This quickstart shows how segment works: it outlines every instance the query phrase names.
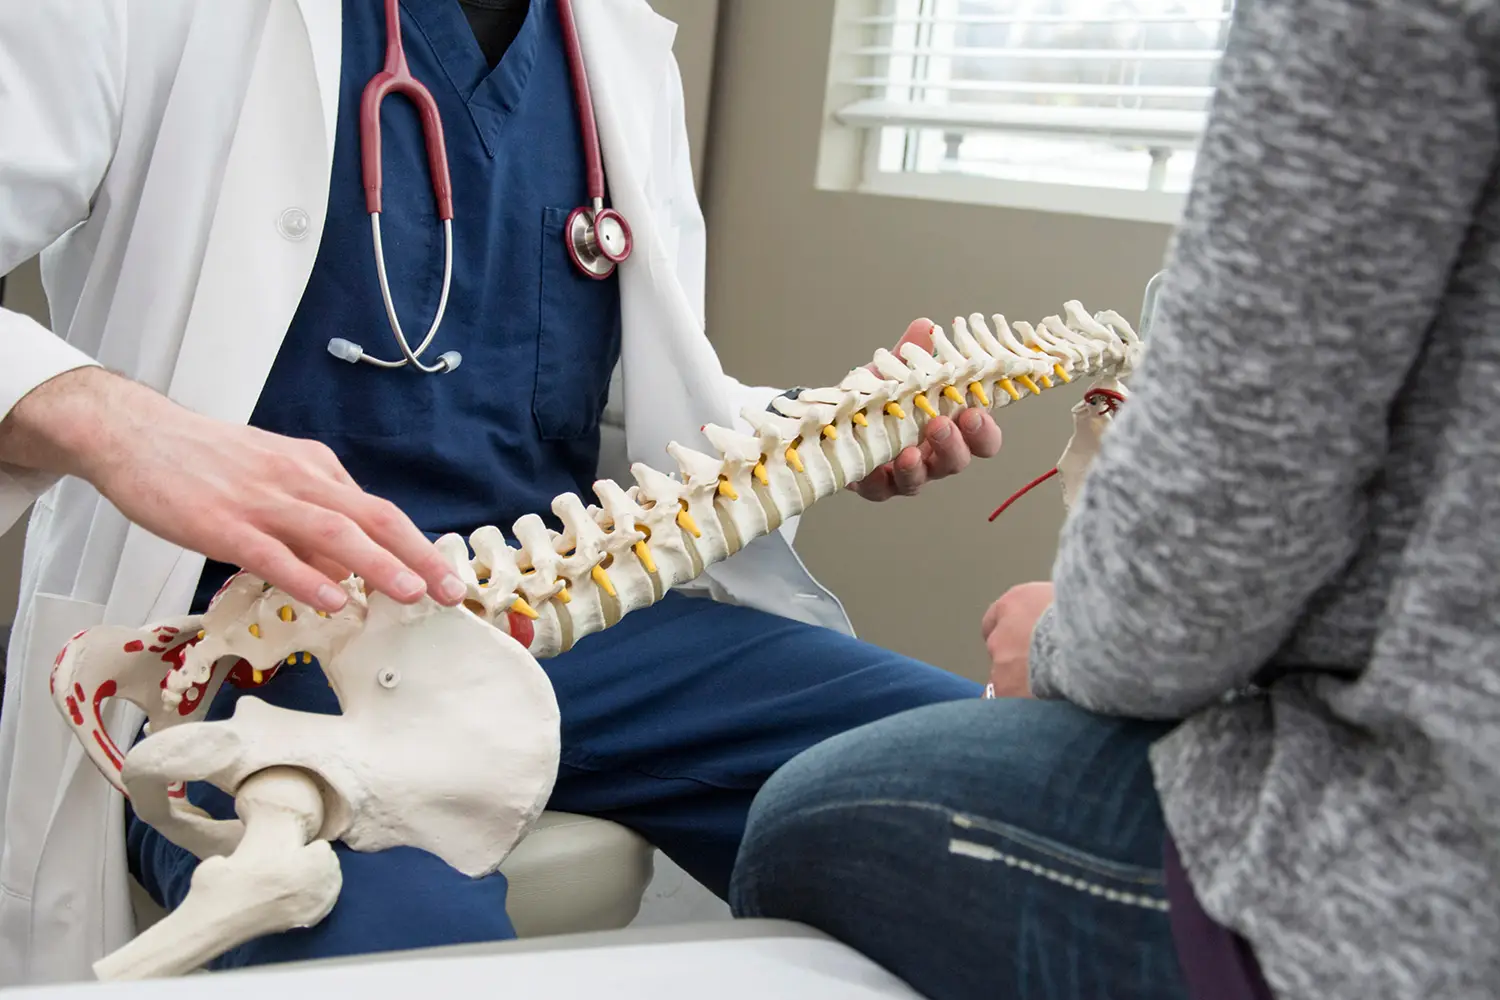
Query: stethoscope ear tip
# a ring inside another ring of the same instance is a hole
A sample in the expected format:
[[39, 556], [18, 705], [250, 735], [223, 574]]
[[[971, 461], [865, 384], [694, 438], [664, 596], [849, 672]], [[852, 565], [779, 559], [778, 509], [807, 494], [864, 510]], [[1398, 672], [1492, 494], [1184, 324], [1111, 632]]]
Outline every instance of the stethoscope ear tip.
[[462, 356], [460, 352], [456, 351], [448, 351], [439, 356], [438, 361], [438, 371], [444, 371], [451, 372], [457, 369], [460, 365], [462, 361]]

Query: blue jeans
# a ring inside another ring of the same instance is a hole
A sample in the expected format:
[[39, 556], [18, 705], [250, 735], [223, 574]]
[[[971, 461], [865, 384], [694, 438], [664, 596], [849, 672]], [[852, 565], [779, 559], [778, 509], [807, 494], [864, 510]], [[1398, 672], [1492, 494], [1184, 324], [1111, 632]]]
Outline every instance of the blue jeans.
[[797, 757], [768, 782], [755, 802], [732, 883], [731, 902], [738, 916], [786, 918], [814, 926], [859, 950], [933, 1000], [1147, 1000], [1183, 1000], [1186, 996], [1168, 918], [1162, 871], [1165, 828], [1147, 759], [1148, 746], [1168, 730], [1162, 725], [1098, 717], [1062, 702], [995, 699], [920, 708], [843, 734]]
[[[548, 808], [603, 817], [633, 828], [717, 894], [725, 896], [752, 799], [768, 777], [799, 752], [835, 734], [921, 705], [978, 697], [978, 684], [835, 632], [748, 609], [670, 593], [664, 600], [581, 642], [568, 653], [542, 662], [558, 695], [562, 724], [561, 767]], [[515, 936], [506, 911], [506, 882], [502, 874], [470, 880], [432, 855], [409, 847], [361, 854], [335, 843], [343, 874], [343, 890], [330, 916], [313, 928], [264, 937], [233, 950], [212, 966], [221, 968], [503, 939]], [[160, 904], [174, 908], [186, 896], [196, 859], [132, 816], [127, 826], [129, 863], [136, 878]], [[254, 696], [284, 707], [335, 715], [338, 704], [316, 662], [285, 669]], [[209, 785], [191, 784], [188, 799], [219, 818], [233, 818], [233, 799]], [[229, 718], [242, 692], [226, 688], [210, 707], [209, 719]]]

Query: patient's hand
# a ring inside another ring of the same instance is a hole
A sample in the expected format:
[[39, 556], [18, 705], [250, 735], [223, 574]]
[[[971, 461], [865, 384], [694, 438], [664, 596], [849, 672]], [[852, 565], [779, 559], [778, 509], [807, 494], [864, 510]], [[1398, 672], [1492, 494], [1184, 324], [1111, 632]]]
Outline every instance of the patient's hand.
[[1053, 583], [1044, 581], [1021, 584], [1011, 588], [990, 606], [982, 621], [982, 631], [991, 661], [990, 678], [995, 698], [1030, 697], [1028, 660], [1032, 634], [1041, 615], [1053, 603]]
[[[988, 458], [999, 452], [1001, 445], [1001, 431], [987, 410], [971, 408], [963, 411], [954, 419], [940, 416], [927, 424], [921, 445], [906, 448], [892, 461], [878, 468], [862, 480], [849, 484], [849, 488], [868, 500], [883, 501], [898, 495], [913, 496], [928, 482], [955, 474], [967, 467], [973, 457]], [[933, 323], [928, 319], [914, 321], [897, 344], [897, 353], [902, 344], [913, 342], [930, 351]]]

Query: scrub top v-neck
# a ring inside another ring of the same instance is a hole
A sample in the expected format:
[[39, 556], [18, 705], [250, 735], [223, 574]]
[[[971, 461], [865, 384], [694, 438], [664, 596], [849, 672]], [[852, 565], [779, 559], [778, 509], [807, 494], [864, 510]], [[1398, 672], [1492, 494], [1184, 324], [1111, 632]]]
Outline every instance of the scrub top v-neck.
[[[579, 273], [567, 254], [563, 229], [570, 211], [587, 202], [584, 156], [562, 31], [554, 0], [533, 0], [499, 63], [492, 67], [459, 0], [401, 0], [403, 40], [413, 74], [431, 90], [442, 115], [455, 201], [453, 279], [445, 318], [426, 360], [453, 349], [464, 356], [459, 370], [437, 375], [348, 364], [326, 353], [330, 338], [345, 337], [378, 358], [399, 358], [382, 304], [360, 174], [359, 104], [364, 85], [383, 65], [385, 36], [381, 3], [344, 0], [340, 104], [325, 232], [308, 285], [250, 420], [252, 426], [329, 445], [362, 488], [396, 502], [430, 537], [493, 523], [505, 528], [526, 512], [550, 516], [551, 499], [564, 491], [588, 491], [597, 474], [600, 417], [621, 343], [618, 277], [598, 282]], [[409, 102], [393, 96], [382, 104], [384, 195], [381, 229], [393, 303], [413, 346], [424, 338], [442, 291], [443, 246], [418, 118]], [[200, 608], [230, 570], [211, 562], [199, 585]]]

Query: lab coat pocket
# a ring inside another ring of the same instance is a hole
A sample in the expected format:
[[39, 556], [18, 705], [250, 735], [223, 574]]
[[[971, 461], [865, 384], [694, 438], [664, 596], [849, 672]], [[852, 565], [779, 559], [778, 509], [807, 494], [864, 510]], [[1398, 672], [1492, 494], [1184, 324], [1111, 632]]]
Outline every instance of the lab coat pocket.
[[565, 243], [564, 231], [572, 209], [549, 208], [544, 210], [540, 274], [540, 304], [533, 414], [541, 439], [555, 441], [581, 438], [596, 433], [608, 396], [611, 375], [620, 354], [621, 313], [618, 275], [600, 281], [583, 275], [570, 258]]
[[53, 813], [62, 795], [68, 752], [75, 738], [52, 702], [49, 684], [52, 666], [64, 646], [77, 634], [102, 623], [106, 606], [55, 595], [36, 593], [28, 609], [23, 602], [21, 628], [11, 645], [5, 711], [7, 717], [6, 736], [12, 740], [4, 829], [5, 850], [0, 856], [0, 881], [8, 895], [29, 898]]

